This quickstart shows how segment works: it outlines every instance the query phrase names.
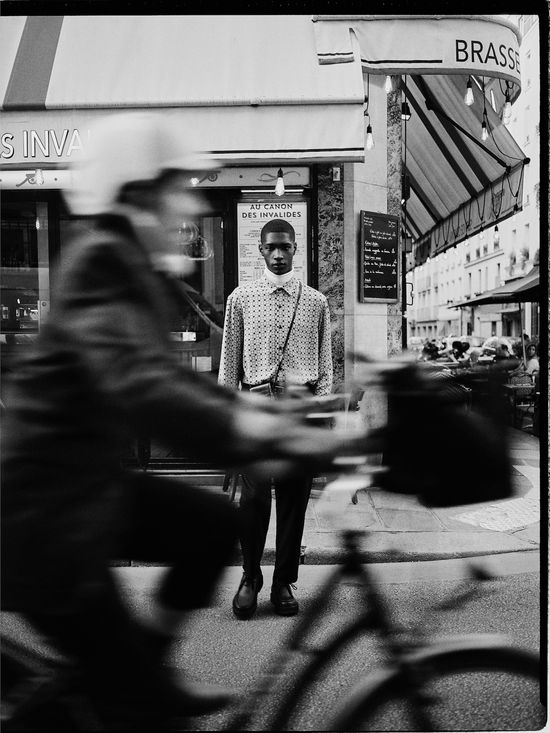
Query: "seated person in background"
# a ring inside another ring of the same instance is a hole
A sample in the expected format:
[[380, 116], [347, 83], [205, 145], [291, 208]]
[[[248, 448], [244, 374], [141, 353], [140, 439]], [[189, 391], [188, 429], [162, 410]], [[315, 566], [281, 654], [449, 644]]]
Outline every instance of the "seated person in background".
[[495, 362], [510, 375], [520, 366], [520, 362], [510, 350], [506, 343], [499, 343], [496, 348], [495, 355]]
[[469, 362], [471, 366], [475, 365], [483, 352], [480, 347], [470, 347], [468, 354]]
[[452, 361], [459, 361], [462, 354], [462, 346], [460, 341], [454, 340], [451, 345], [451, 349], [448, 355]]
[[526, 344], [525, 361], [525, 370], [528, 374], [532, 375], [540, 370], [539, 361], [537, 351], [537, 347], [534, 342], [530, 342]]
[[466, 366], [470, 365], [471, 361], [471, 355], [470, 344], [466, 341], [462, 341], [460, 344], [461, 354], [457, 357], [459, 362]]
[[421, 354], [421, 360], [426, 361], [430, 361], [436, 359], [438, 356], [438, 350], [434, 340], [431, 341], [427, 339], [424, 344]]

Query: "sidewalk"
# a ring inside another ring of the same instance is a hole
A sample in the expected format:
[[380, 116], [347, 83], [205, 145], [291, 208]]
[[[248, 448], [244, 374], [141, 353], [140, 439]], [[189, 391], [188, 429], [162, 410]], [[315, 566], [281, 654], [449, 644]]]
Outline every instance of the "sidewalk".
[[[351, 526], [369, 530], [362, 544], [362, 558], [364, 562], [400, 562], [433, 560], [522, 551], [538, 551], [540, 544], [540, 455], [538, 437], [511, 428], [511, 456], [513, 468], [513, 497], [507, 500], [437, 509], [424, 507], [415, 497], [379, 491], [359, 491], [357, 504], [349, 507]], [[305, 548], [304, 563], [316, 565], [336, 564], [342, 562], [343, 555], [338, 531], [331, 527], [318, 510], [316, 498], [312, 497], [307, 508], [302, 544]], [[275, 511], [273, 507], [263, 560], [263, 565], [273, 565], [275, 553]], [[241, 565], [240, 552], [227, 565]], [[204, 488], [219, 492], [222, 486], [209, 486]], [[456, 461], [453, 470], [460, 470], [460, 462]]]
[[[379, 491], [359, 491], [357, 505], [349, 507], [349, 512], [356, 512], [353, 527], [366, 528], [370, 531], [363, 544], [363, 560], [369, 562], [414, 561], [442, 559], [527, 550], [538, 550], [540, 543], [540, 455], [538, 438], [518, 430], [511, 430], [511, 444], [513, 498], [503, 501], [439, 509], [426, 508], [414, 497]], [[316, 503], [311, 500], [307, 510], [303, 544], [305, 548], [305, 562], [309, 564], [332, 564], [340, 562], [342, 557], [338, 533], [328, 527], [316, 509]], [[274, 524], [272, 520], [266, 545], [265, 564], [272, 564], [274, 557]]]
[[[426, 508], [414, 497], [379, 491], [362, 491], [358, 493], [358, 503], [347, 511], [354, 512], [353, 527], [366, 528], [369, 532], [363, 543], [362, 556], [365, 562], [388, 562], [434, 560], [527, 550], [538, 550], [540, 542], [540, 455], [538, 438], [518, 430], [511, 429], [511, 454], [513, 469], [513, 498], [503, 501], [438, 509]], [[338, 532], [330, 527], [317, 510], [317, 502], [312, 498], [308, 506], [302, 543], [305, 547], [305, 564], [334, 564], [343, 561]], [[273, 564], [275, 552], [275, 524], [273, 511], [263, 561], [267, 565]]]

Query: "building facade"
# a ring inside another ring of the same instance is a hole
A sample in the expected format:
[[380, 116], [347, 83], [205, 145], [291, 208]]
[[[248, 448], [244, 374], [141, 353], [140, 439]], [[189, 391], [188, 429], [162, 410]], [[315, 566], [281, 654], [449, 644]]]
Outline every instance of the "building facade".
[[[87, 227], [68, 214], [61, 191], [71, 184], [71, 162], [86, 145], [91, 119], [122, 109], [150, 110], [172, 117], [192, 146], [220, 163], [215, 172], [191, 182], [207, 194], [213, 212], [200, 223], [215, 256], [203, 262], [191, 282], [201, 307], [185, 314], [172, 326], [174, 348], [183, 362], [198, 370], [216, 374], [222, 337], [211, 321], [222, 320], [226, 299], [235, 286], [261, 273], [262, 263], [257, 247], [262, 222], [281, 216], [296, 225], [298, 253], [295, 263], [300, 278], [326, 295], [331, 309], [335, 387], [346, 387], [360, 369], [356, 354], [384, 360], [400, 352], [403, 342], [406, 232], [402, 225], [403, 173], [414, 159], [443, 192], [448, 172], [429, 168], [441, 148], [430, 114], [417, 108], [414, 94], [422, 93], [428, 101], [435, 88], [455, 105], [457, 92], [470, 74], [484, 73], [517, 89], [520, 82], [517, 32], [513, 25], [497, 16], [95, 16], [7, 16], [0, 18], [1, 96], [0, 185], [2, 192], [2, 287], [0, 344], [3, 370], [12, 372], [48, 314], [56, 260], [63, 257], [75, 227]], [[427, 315], [438, 305], [428, 264], [415, 290]], [[366, 419], [382, 420], [385, 407], [374, 398], [363, 404]], [[443, 287], [447, 298], [453, 286], [460, 287], [458, 253]], [[494, 64], [488, 48], [498, 40], [507, 54], [504, 68]], [[419, 130], [411, 126], [407, 142], [406, 101], [411, 103]], [[474, 56], [468, 36], [483, 39], [485, 53]], [[440, 220], [456, 203], [450, 189], [439, 214]], [[484, 186], [491, 185], [495, 176], [491, 169], [483, 173]], [[275, 185], [281, 173], [285, 192], [277, 196]], [[400, 49], [395, 58], [388, 57], [388, 49]], [[418, 195], [418, 170], [412, 187]], [[418, 219], [419, 234], [428, 228]]]
[[[539, 303], [526, 303], [520, 324], [520, 305], [515, 303], [456, 307], [456, 303], [462, 303], [528, 274], [539, 262], [540, 236], [540, 77], [539, 23], [537, 16], [529, 15], [515, 18], [522, 36], [520, 55], [522, 91], [513, 104], [510, 118], [506, 126], [529, 160], [523, 171], [522, 196], [519, 209], [495, 226], [490, 225], [446, 252], [432, 257], [420, 266], [414, 268], [408, 274], [414, 293], [414, 301], [408, 310], [408, 337], [439, 338], [450, 336], [473, 335], [483, 339], [493, 335], [519, 337], [522, 330], [532, 336], [538, 336], [540, 309]], [[495, 101], [489, 90], [486, 95], [488, 104]]]

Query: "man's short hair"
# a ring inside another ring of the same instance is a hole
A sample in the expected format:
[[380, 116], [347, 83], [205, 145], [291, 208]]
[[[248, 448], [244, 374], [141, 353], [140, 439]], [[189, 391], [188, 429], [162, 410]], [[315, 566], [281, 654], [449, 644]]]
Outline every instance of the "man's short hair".
[[288, 221], [280, 219], [272, 219], [263, 226], [260, 235], [261, 242], [264, 243], [266, 235], [269, 233], [285, 233], [289, 234], [293, 242], [295, 241], [295, 231], [292, 225]]

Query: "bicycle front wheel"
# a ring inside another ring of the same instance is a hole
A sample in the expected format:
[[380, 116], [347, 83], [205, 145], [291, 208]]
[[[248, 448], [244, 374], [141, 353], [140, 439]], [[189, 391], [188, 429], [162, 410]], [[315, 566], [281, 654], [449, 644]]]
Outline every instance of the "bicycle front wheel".
[[412, 665], [399, 669], [388, 669], [359, 684], [341, 707], [329, 729], [336, 731], [427, 731], [539, 730], [545, 725], [546, 711], [541, 701], [538, 656], [532, 652], [508, 647], [488, 647], [426, 652], [415, 659]]

